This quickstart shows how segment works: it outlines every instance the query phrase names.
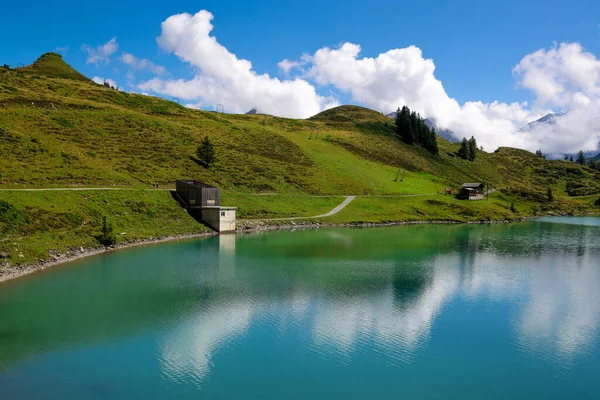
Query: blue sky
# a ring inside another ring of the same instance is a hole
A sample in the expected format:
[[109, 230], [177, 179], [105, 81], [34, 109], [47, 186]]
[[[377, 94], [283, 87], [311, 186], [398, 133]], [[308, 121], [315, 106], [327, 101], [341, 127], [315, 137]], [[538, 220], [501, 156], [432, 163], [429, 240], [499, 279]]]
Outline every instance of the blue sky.
[[[361, 45], [360, 57], [375, 57], [392, 49], [402, 49], [412, 45], [421, 49], [423, 59], [431, 59], [435, 65], [435, 79], [439, 80], [448, 96], [462, 105], [469, 101], [509, 103], [527, 101], [531, 104], [539, 97], [539, 91], [520, 85], [512, 70], [527, 55], [541, 49], [550, 50], [554, 43], [580, 43], [585, 53], [600, 54], [600, 2], [516, 1], [491, 2], [487, 1], [317, 1], [307, 0], [300, 2], [268, 1], [192, 1], [131, 3], [111, 1], [98, 2], [32, 1], [26, 3], [4, 0], [0, 17], [0, 64], [29, 64], [44, 52], [60, 49], [66, 61], [86, 75], [112, 79], [127, 90], [143, 91], [136, 86], [155, 76], [147, 69], [134, 71], [118, 59], [125, 52], [166, 68], [162, 80], [189, 80], [200, 74], [204, 64], [186, 61], [176, 52], [183, 47], [173, 43], [170, 49], [159, 46], [156, 40], [161, 34], [161, 23], [171, 16], [182, 13], [193, 15], [202, 10], [212, 12], [214, 29], [210, 33], [227, 51], [252, 62], [252, 71], [281, 79], [304, 79], [311, 83], [319, 96], [334, 96], [338, 103], [364, 103], [358, 89], [343, 89], [344, 84], [323, 76], [319, 78], [297, 72], [287, 77], [276, 65], [284, 59], [299, 60], [302, 54], [314, 55], [317, 50], [326, 47], [334, 49], [346, 42]], [[81, 46], [86, 45], [93, 49], [115, 37], [118, 47], [106, 63], [87, 63], [89, 55]], [[528, 110], [528, 117], [534, 117], [546, 110], [563, 109], [571, 105], [555, 103]], [[175, 92], [163, 86], [153, 93], [169, 98]], [[200, 107], [207, 108], [213, 99], [205, 99]], [[366, 101], [365, 105], [375, 108], [380, 104]], [[426, 109], [416, 102], [414, 107], [425, 113]], [[522, 148], [531, 144], [523, 142]]]

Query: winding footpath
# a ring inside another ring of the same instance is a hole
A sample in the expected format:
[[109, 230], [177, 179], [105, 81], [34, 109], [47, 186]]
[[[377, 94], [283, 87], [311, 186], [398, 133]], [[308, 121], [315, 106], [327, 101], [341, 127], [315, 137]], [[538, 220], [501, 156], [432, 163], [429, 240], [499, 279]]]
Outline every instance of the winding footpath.
[[358, 196], [346, 196], [345, 200], [339, 205], [327, 213], [315, 216], [303, 217], [293, 217], [281, 218], [261, 219], [243, 220], [244, 222], [267, 221], [286, 221], [306, 219], [314, 219], [328, 217], [336, 214], [343, 210], [347, 206]]

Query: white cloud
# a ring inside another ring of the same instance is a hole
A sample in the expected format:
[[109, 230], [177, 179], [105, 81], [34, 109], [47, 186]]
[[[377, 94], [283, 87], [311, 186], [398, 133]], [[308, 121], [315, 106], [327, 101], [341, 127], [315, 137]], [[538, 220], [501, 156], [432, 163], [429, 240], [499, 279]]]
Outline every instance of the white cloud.
[[108, 64], [110, 61], [110, 56], [114, 54], [118, 49], [118, 44], [115, 36], [106, 43], [95, 48], [90, 47], [84, 44], [82, 47], [83, 50], [88, 53], [88, 57], [85, 63], [92, 64], [101, 64], [103, 63]]
[[192, 15], [186, 13], [171, 16], [162, 23], [162, 35], [156, 40], [163, 49], [178, 56], [181, 60], [190, 64], [198, 69], [196, 76], [190, 80], [166, 80], [155, 78], [137, 86], [141, 90], [177, 97], [192, 102], [187, 106], [198, 107], [213, 107], [217, 104], [224, 104], [228, 112], [245, 112], [252, 108], [256, 108], [264, 112], [282, 116], [303, 118], [311, 116], [328, 107], [338, 105], [334, 98], [319, 95], [314, 86], [304, 79], [282, 80], [272, 78], [267, 74], [259, 74], [253, 70], [250, 61], [242, 59], [231, 53], [210, 34], [213, 28], [211, 21], [214, 15], [204, 10]]
[[[277, 66], [286, 78], [282, 80], [253, 71], [251, 62], [237, 57], [211, 36], [213, 15], [205, 9], [193, 15], [185, 13], [171, 16], [162, 23], [162, 31], [157, 41], [161, 48], [192, 66], [196, 72], [192, 79], [164, 79], [159, 77], [137, 84], [138, 90], [179, 98], [187, 102], [186, 106], [196, 108], [211, 108], [223, 103], [228, 112], [245, 112], [254, 107], [262, 112], [290, 117], [306, 118], [337, 104], [336, 95], [321, 96], [314, 84], [349, 93], [354, 101], [387, 113], [406, 104], [426, 117], [435, 118], [438, 127], [453, 130], [458, 138], [474, 136], [489, 151], [501, 146], [511, 146], [530, 150], [541, 149], [548, 154], [561, 154], [597, 150], [600, 139], [600, 123], [595, 117], [600, 114], [600, 61], [576, 43], [564, 43], [526, 55], [512, 70], [519, 86], [531, 91], [536, 98], [532, 103], [522, 102], [513, 103], [470, 101], [462, 104], [447, 94], [441, 81], [436, 78], [434, 61], [423, 57], [422, 50], [415, 46], [390, 50], [373, 57], [360, 57], [361, 48], [359, 44], [345, 43], [335, 49], [324, 47], [309, 55], [304, 54], [297, 60], [284, 59]], [[124, 53], [120, 59], [134, 70], [148, 69], [159, 75], [165, 70], [147, 60]], [[554, 124], [542, 124], [528, 130], [523, 126], [553, 111], [569, 111]], [[116, 39], [93, 51], [94, 56], [112, 42], [116, 47]]]
[[280, 62], [277, 65], [284, 75], [288, 76], [291, 70], [297, 68], [301, 68], [302, 65], [303, 64], [297, 61], [291, 61], [287, 59], [285, 59]]
[[[373, 58], [360, 58], [361, 46], [351, 43], [346, 43], [336, 49], [321, 48], [308, 58], [304, 57], [310, 64], [303, 77], [315, 80], [319, 85], [332, 85], [338, 89], [351, 94], [353, 100], [382, 111], [389, 112], [405, 104], [427, 117], [435, 118], [438, 126], [452, 130], [460, 137], [474, 135], [489, 151], [501, 146], [511, 146], [534, 150], [540, 148], [549, 153], [575, 152], [580, 149], [587, 150], [597, 149], [600, 131], [596, 117], [600, 108], [600, 62], [590, 53], [585, 52], [579, 44], [563, 44], [527, 55], [513, 70], [521, 86], [530, 90], [537, 96], [532, 108], [526, 102], [509, 104], [497, 102], [487, 103], [473, 101], [460, 104], [446, 93], [442, 84], [434, 75], [435, 67], [433, 60], [424, 58], [420, 49], [414, 46], [390, 50]], [[539, 126], [529, 131], [520, 130], [524, 125], [552, 111], [548, 107], [558, 107], [569, 112], [566, 116], [557, 119], [558, 124]], [[293, 61], [285, 60], [285, 66], [295, 65]]]
[[123, 53], [120, 58], [120, 61], [130, 66], [134, 70], [138, 71], [143, 70], [148, 70], [157, 75], [161, 75], [165, 73], [165, 67], [155, 64], [149, 60], [142, 58], [138, 58], [131, 54], [127, 53]]
[[104, 78], [97, 76], [95, 76], [91, 79], [96, 83], [102, 85], [106, 82], [112, 87], [117, 88], [119, 87], [116, 82], [112, 79], [108, 78]]

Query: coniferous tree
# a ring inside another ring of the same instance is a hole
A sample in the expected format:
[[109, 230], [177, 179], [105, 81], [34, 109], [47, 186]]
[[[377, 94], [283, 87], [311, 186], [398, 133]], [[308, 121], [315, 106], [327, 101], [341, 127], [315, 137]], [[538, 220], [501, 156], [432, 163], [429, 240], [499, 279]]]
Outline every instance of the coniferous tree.
[[573, 162], [574, 162], [573, 156], [570, 156], [570, 160], [568, 161]]
[[468, 158], [470, 161], [474, 161], [476, 157], [477, 148], [477, 144], [475, 139], [472, 135], [471, 139], [469, 139], [468, 144]]
[[210, 168], [210, 165], [214, 162], [216, 157], [215, 152], [213, 145], [208, 136], [205, 136], [200, 146], [196, 149], [196, 154], [198, 158], [206, 167], [206, 168]]
[[536, 156], [537, 156], [544, 159], [546, 158], [541, 149], [540, 150], [536, 150], [536, 154], [535, 152]]
[[461, 141], [461, 146], [458, 152], [458, 156], [463, 159], [467, 160], [469, 156], [469, 149], [468, 142], [466, 138], [463, 138], [462, 143]]
[[547, 193], [547, 199], [550, 203], [551, 202], [554, 200], [553, 197], [552, 189], [549, 187], [548, 186]]
[[434, 129], [433, 131], [432, 129], [430, 137], [431, 139], [431, 147], [429, 151], [434, 155], [438, 155], [439, 154], [439, 150], [437, 142], [437, 134]]
[[564, 155], [564, 160], [567, 161], [569, 160], [569, 158], [567, 154]]
[[401, 139], [404, 142], [411, 145], [414, 141], [412, 124], [411, 123], [411, 115], [410, 111], [407, 106], [403, 106], [398, 115], [396, 122], [396, 130], [397, 134]]
[[419, 143], [420, 142], [419, 131], [419, 124], [417, 114], [416, 112], [412, 111], [410, 114], [411, 131], [412, 137], [413, 142]]
[[427, 125], [422, 117], [416, 112], [411, 110], [406, 106], [404, 106], [396, 112], [396, 134], [399, 139], [408, 144], [417, 144], [421, 146], [433, 155], [439, 154], [439, 151], [435, 134]]
[[402, 125], [402, 115], [401, 110], [399, 107], [396, 112], [395, 123], [395, 128], [396, 136], [401, 139], [403, 138], [401, 129]]
[[584, 154], [583, 151], [580, 150], [578, 153], [577, 163], [581, 165], [586, 165], [586, 159]]
[[116, 244], [116, 237], [113, 231], [112, 224], [107, 222], [106, 215], [103, 218], [103, 223], [101, 231], [101, 235], [97, 238], [100, 243], [105, 246], [110, 246]]

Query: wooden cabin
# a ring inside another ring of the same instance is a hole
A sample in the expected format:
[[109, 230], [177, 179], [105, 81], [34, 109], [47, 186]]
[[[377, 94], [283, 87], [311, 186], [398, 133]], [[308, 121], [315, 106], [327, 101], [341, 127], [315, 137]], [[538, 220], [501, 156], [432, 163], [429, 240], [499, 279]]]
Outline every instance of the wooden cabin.
[[467, 200], [484, 200], [484, 191], [485, 185], [482, 183], [466, 183], [462, 185], [462, 186], [457, 197], [458, 199]]

